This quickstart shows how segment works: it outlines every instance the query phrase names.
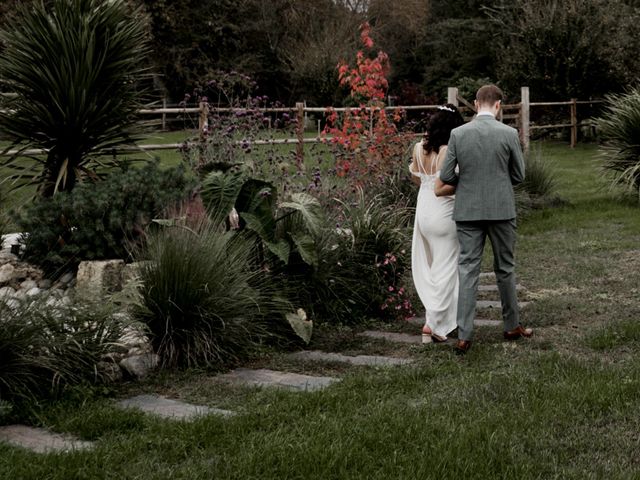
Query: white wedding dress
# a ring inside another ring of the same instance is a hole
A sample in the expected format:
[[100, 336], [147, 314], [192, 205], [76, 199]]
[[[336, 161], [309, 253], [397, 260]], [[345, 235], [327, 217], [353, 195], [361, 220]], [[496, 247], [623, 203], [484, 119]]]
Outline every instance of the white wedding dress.
[[434, 190], [436, 180], [440, 172], [436, 171], [437, 159], [434, 154], [427, 167], [424, 162], [426, 155], [421, 141], [414, 146], [413, 158], [418, 171], [411, 170], [411, 174], [420, 178], [421, 182], [417, 203], [412, 244], [412, 271], [415, 287], [426, 312], [425, 325], [431, 328], [434, 335], [445, 336], [457, 327], [456, 319], [458, 296], [458, 261], [459, 247], [455, 223], [452, 219], [454, 204], [454, 196], [436, 197]]

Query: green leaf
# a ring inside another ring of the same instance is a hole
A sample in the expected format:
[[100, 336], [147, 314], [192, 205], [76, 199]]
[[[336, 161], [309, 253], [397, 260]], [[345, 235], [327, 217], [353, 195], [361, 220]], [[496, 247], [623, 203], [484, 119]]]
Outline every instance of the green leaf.
[[275, 229], [273, 224], [269, 222], [264, 222], [262, 218], [254, 214], [246, 212], [240, 212], [239, 215], [246, 223], [246, 228], [254, 232], [264, 241], [273, 241], [275, 237]]
[[310, 342], [313, 330], [313, 322], [307, 319], [306, 313], [303, 309], [299, 309], [294, 313], [287, 313], [286, 318], [292, 328], [296, 334], [300, 338], [307, 344]]
[[308, 230], [313, 234], [318, 234], [322, 228], [324, 216], [320, 203], [315, 197], [305, 193], [296, 193], [291, 196], [291, 200], [280, 204], [280, 208], [287, 208], [299, 211]]
[[304, 262], [312, 266], [317, 266], [319, 263], [316, 247], [314, 240], [310, 235], [300, 234], [293, 234], [292, 232], [291, 237], [294, 243]]
[[208, 174], [203, 181], [201, 193], [207, 209], [210, 215], [215, 219], [222, 220], [229, 214], [234, 207], [245, 182], [245, 178], [243, 174], [239, 172], [234, 172], [236, 173], [215, 171]]
[[276, 242], [263, 241], [271, 252], [279, 258], [283, 263], [288, 264], [291, 248], [289, 244], [284, 240], [280, 240]]

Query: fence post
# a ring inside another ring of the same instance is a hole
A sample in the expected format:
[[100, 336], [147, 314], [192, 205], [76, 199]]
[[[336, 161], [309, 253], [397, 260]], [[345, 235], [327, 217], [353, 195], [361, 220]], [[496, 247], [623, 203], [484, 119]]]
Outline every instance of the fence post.
[[529, 87], [521, 87], [520, 121], [520, 130], [521, 142], [525, 155], [528, 154], [530, 146], [530, 92]]
[[570, 106], [571, 122], [571, 148], [575, 148], [577, 143], [578, 135], [577, 109], [577, 99], [572, 97]]
[[454, 87], [449, 87], [448, 90], [448, 98], [447, 103], [452, 104], [458, 107], [459, 103], [458, 102], [458, 88]]
[[304, 103], [300, 102], [296, 102], [297, 117], [296, 134], [297, 138], [296, 153], [296, 158], [298, 170], [302, 170], [304, 163]]
[[207, 102], [200, 102], [199, 105], [200, 112], [199, 117], [199, 131], [201, 138], [205, 136], [208, 125], [209, 106]]
[[205, 162], [205, 158], [204, 154], [205, 148], [206, 135], [208, 124], [209, 106], [207, 102], [200, 102], [199, 105], [200, 112], [199, 117], [199, 133], [200, 137], [199, 156], [199, 166], [203, 166]]
[[[166, 131], [166, 113], [163, 113], [162, 116], [162, 131]], [[163, 109], [166, 109], [167, 107], [167, 100], [165, 95], [163, 98], [162, 106], [163, 104]]]

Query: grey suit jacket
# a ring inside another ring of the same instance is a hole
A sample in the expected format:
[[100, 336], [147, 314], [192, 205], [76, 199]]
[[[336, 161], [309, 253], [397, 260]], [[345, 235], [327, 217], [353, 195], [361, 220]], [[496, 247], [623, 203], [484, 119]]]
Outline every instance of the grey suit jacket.
[[[513, 186], [524, 181], [525, 165], [517, 130], [503, 124], [491, 116], [480, 115], [471, 122], [452, 130], [447, 154], [441, 169], [440, 178], [444, 183], [456, 186], [456, 194], [453, 221], [506, 220], [516, 218], [516, 213]], [[459, 174], [454, 170], [459, 166]]]

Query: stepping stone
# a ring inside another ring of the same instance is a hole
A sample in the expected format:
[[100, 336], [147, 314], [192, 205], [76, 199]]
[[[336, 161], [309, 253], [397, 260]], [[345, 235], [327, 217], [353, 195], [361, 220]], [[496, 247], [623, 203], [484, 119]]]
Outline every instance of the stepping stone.
[[495, 281], [495, 273], [493, 272], [481, 272], [479, 276], [480, 279], [494, 279]]
[[11, 445], [24, 448], [32, 451], [36, 453], [49, 453], [66, 452], [89, 449], [93, 447], [93, 442], [83, 441], [77, 439], [69, 435], [56, 434], [44, 429], [30, 427], [22, 425], [12, 425], [0, 427], [0, 441], [5, 442]]
[[[474, 321], [474, 326], [492, 326], [501, 325], [502, 323], [501, 321], [476, 318]], [[412, 317], [407, 320], [408, 323], [421, 327], [424, 325], [424, 317]], [[495, 324], [492, 322], [496, 322]]]
[[212, 414], [220, 415], [227, 417], [235, 415], [235, 412], [203, 406], [195, 405], [154, 395], [140, 395], [118, 402], [118, 406], [122, 408], [133, 408], [141, 410], [146, 413], [159, 416], [163, 418], [178, 420], [191, 420], [197, 417]]
[[404, 365], [414, 362], [410, 359], [406, 359], [382, 356], [359, 355], [357, 356], [348, 356], [336, 353], [330, 353], [319, 351], [300, 351], [289, 355], [290, 358], [312, 361], [348, 363], [348, 364], [362, 366], [391, 366]]
[[503, 321], [499, 320], [483, 319], [475, 319], [474, 322], [474, 326], [485, 327], [500, 327], [503, 325]]
[[[479, 300], [476, 305], [478, 309], [493, 309], [491, 308], [501, 309], [501, 302], [499, 301], [495, 301]], [[530, 302], [518, 302], [518, 307], [520, 308], [524, 308], [529, 305]]]
[[249, 386], [268, 387], [275, 387], [298, 391], [314, 391], [323, 389], [340, 380], [332, 377], [314, 376], [263, 369], [251, 369], [239, 368], [227, 374], [219, 375], [218, 378], [224, 381], [229, 381], [244, 384]]
[[358, 335], [363, 336], [370, 338], [379, 339], [383, 339], [395, 343], [419, 344], [423, 341], [421, 335], [413, 335], [409, 334], [401, 333], [378, 331], [364, 331]]
[[[498, 286], [494, 284], [490, 285], [479, 285], [478, 287], [478, 291], [481, 292], [498, 292]], [[520, 290], [524, 289], [522, 287], [520, 284], [516, 285], [516, 290], [520, 291]]]

